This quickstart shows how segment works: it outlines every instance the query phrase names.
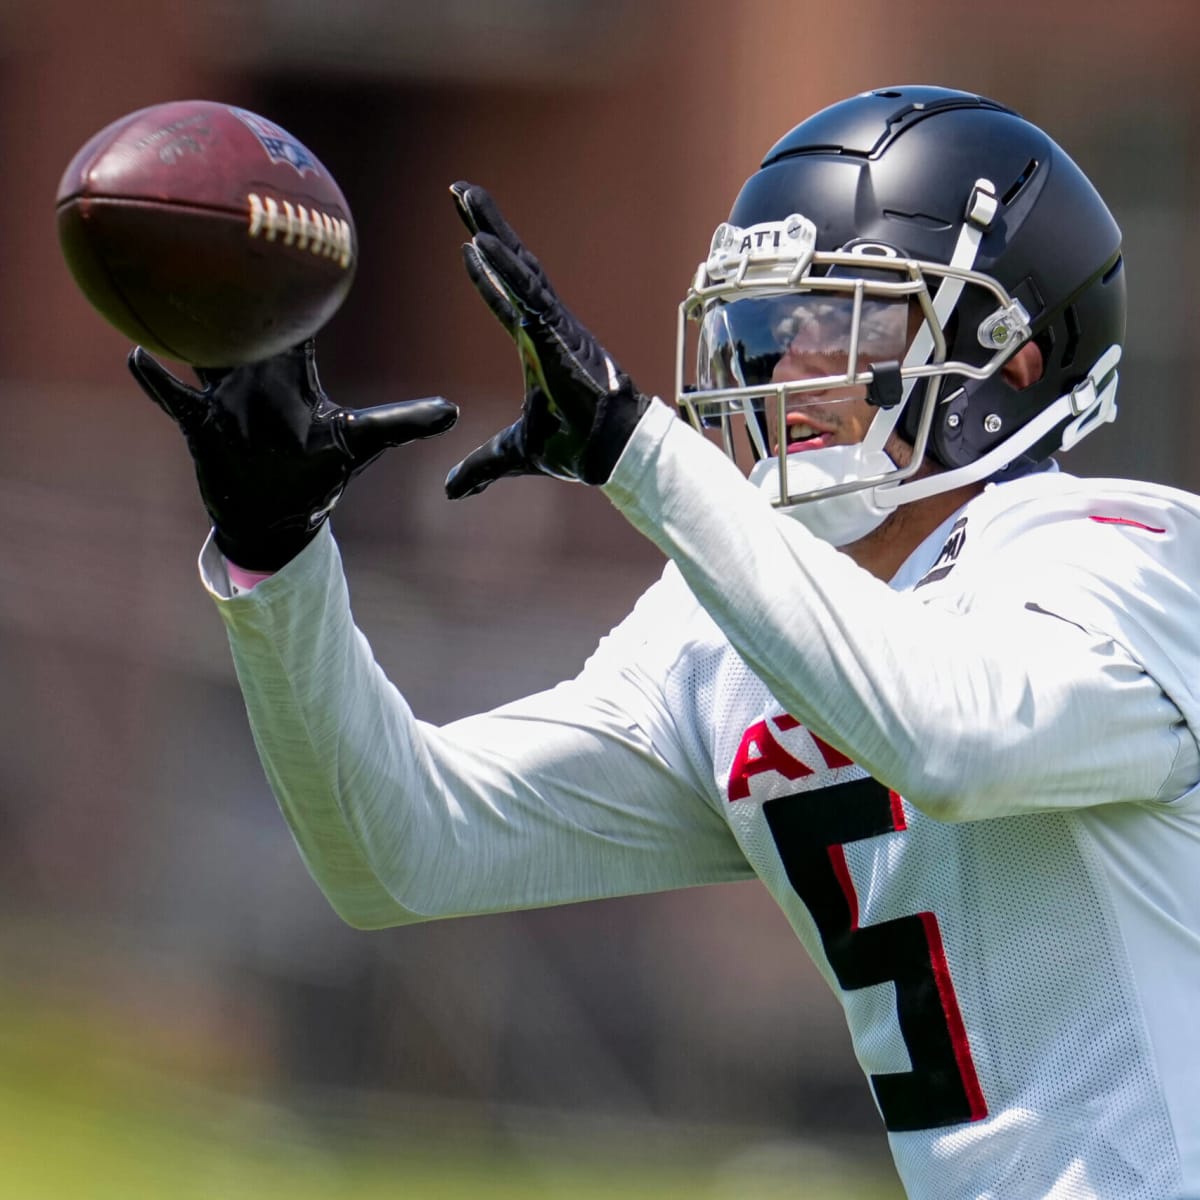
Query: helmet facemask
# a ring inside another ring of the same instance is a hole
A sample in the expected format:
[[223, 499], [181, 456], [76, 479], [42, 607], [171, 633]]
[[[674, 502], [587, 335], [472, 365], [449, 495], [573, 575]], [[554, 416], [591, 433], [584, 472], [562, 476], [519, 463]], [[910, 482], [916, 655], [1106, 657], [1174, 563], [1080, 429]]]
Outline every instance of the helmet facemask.
[[[681, 409], [695, 425], [717, 437], [777, 505], [838, 546], [862, 536], [901, 504], [1037, 469], [1113, 418], [1126, 303], [1120, 231], [1102, 199], [1077, 165], [1045, 133], [996, 101], [953, 89], [908, 85], [858, 94], [811, 115], [773, 145], [735, 198], [728, 223], [720, 227], [679, 311], [676, 391]], [[766, 314], [789, 305], [798, 331], [831, 322], [805, 359], [797, 350], [781, 368], [789, 327]], [[884, 346], [887, 330], [886, 303], [908, 305], [908, 345], [898, 354]], [[790, 451], [779, 430], [806, 418], [814, 438]], [[1033, 351], [1007, 371], [1004, 366], [1032, 340], [1041, 354], [1035, 372]]]
[[[910, 480], [925, 462], [934, 412], [965, 385], [992, 377], [1032, 333], [1026, 311], [994, 278], [972, 269], [979, 242], [995, 207], [986, 181], [978, 181], [950, 264], [910, 259], [894, 247], [862, 241], [835, 252], [816, 251], [816, 226], [801, 214], [748, 227], [721, 225], [679, 311], [676, 398], [696, 428], [717, 431], [724, 450], [760, 483], [772, 475], [771, 502], [808, 522], [802, 506], [857, 492], [868, 492], [855, 503], [876, 514], [875, 525], [901, 502], [968, 483], [959, 470], [941, 471], [933, 484], [928, 471], [912, 497]], [[806, 447], [779, 454], [790, 442], [786, 430], [805, 432], [805, 409], [828, 411], [832, 402], [866, 397], [878, 410], [859, 446], [823, 445], [818, 420], [807, 428], [818, 432]], [[980, 352], [975, 361], [949, 360], [946, 328], [971, 310]], [[896, 430], [903, 430], [912, 453], [901, 467], [886, 456], [885, 447]], [[685, 379], [686, 363], [695, 362], [694, 380]]]

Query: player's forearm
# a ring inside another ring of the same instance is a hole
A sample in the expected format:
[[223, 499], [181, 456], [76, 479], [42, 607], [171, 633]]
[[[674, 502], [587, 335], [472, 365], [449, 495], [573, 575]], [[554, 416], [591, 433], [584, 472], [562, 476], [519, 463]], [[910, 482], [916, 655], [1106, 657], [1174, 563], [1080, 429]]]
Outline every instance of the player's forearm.
[[220, 604], [263, 766], [311, 872], [339, 913], [354, 925], [377, 926], [454, 915], [540, 906], [739, 878], [748, 870], [726, 827], [661, 756], [630, 713], [610, 692], [595, 701], [588, 685], [573, 683], [440, 729], [418, 721], [375, 662], [366, 641], [352, 622], [338, 555], [325, 532], [293, 564], [243, 598]]
[[1150, 680], [1134, 678], [1127, 664], [1099, 665], [1081, 631], [1017, 610], [1010, 626], [930, 610], [911, 595], [897, 594], [789, 519], [780, 517], [724, 456], [660, 407], [643, 421], [605, 491], [630, 520], [677, 562], [691, 589], [785, 709], [931, 815], [958, 820], [1041, 806], [1060, 806], [1155, 797], [1171, 771], [1170, 707]]
[[416, 720], [406, 702], [377, 665], [367, 641], [353, 623], [339, 553], [327, 530], [278, 575], [258, 584], [250, 595], [220, 605], [257, 748], [271, 787], [313, 877], [342, 918], [359, 927], [377, 927], [502, 907], [481, 852], [483, 834], [477, 814], [482, 786], [471, 784], [469, 763], [456, 761], [438, 731]]
[[229, 602], [222, 562], [211, 541], [201, 559], [202, 574], [225, 619], [239, 681], [262, 765], [307, 867], [335, 910], [352, 925], [367, 928], [402, 923], [419, 918], [399, 905], [373, 865], [344, 806], [343, 773], [360, 758], [352, 748], [353, 739], [369, 736], [366, 730], [356, 731], [354, 705], [345, 706], [344, 693], [351, 675], [360, 678], [377, 671], [349, 618], [334, 546], [326, 531], [314, 546], [276, 578], [261, 581], [252, 593]]

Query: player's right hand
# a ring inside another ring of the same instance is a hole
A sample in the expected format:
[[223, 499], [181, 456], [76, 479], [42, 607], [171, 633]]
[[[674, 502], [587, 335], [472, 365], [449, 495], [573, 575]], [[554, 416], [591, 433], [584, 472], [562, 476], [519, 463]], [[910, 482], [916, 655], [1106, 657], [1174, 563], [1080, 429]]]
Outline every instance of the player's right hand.
[[479, 493], [500, 477], [539, 474], [592, 484], [605, 483], [648, 402], [595, 337], [561, 302], [540, 264], [504, 218], [489, 193], [477, 185], [459, 181], [450, 188], [458, 213], [472, 237], [463, 249], [466, 271], [490, 310], [516, 344], [522, 364], [525, 389], [520, 417], [457, 465], [446, 479], [445, 490], [452, 500]]
[[457, 421], [458, 408], [439, 396], [360, 409], [343, 408], [331, 402], [319, 385], [313, 339], [269, 359], [231, 369], [195, 369], [201, 386], [194, 387], [175, 377], [140, 345], [129, 354], [129, 368], [140, 386], [180, 427], [193, 458], [202, 499], [213, 523], [216, 543], [228, 560], [246, 569], [268, 571], [280, 568], [311, 541], [351, 480], [387, 448], [445, 432]]

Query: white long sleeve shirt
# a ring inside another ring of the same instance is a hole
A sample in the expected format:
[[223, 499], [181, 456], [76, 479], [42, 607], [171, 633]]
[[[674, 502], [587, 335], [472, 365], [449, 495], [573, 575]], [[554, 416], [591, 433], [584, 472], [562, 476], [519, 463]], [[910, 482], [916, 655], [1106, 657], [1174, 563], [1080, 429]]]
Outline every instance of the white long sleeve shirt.
[[1200, 1024], [1191, 1015], [1200, 987], [1200, 621], [1200, 501], [1154, 485], [1043, 474], [989, 488], [931, 535], [886, 586], [774, 509], [716, 449], [657, 404], [645, 415], [604, 492], [673, 561], [571, 682], [499, 709], [437, 728], [416, 720], [354, 626], [334, 541], [327, 531], [276, 576], [231, 599], [220, 556], [208, 546], [201, 567], [224, 617], [262, 762], [309, 869], [338, 912], [363, 928], [760, 876], [840, 1000], [910, 1196], [940, 1200], [970, 1197], [1143, 1198], [1200, 1195]]

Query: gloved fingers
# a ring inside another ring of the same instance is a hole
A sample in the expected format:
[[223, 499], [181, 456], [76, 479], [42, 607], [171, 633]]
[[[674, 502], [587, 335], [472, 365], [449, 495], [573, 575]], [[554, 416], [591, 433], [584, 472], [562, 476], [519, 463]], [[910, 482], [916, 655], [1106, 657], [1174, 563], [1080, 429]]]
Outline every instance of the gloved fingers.
[[475, 250], [490, 276], [501, 287], [509, 302], [522, 319], [538, 318], [560, 308], [561, 304], [543, 273], [530, 267], [527, 261], [515, 253], [499, 239], [493, 235], [481, 231], [473, 241]]
[[594, 391], [614, 390], [619, 384], [619, 369], [591, 332], [567, 309], [535, 262], [533, 266], [493, 235], [481, 231], [471, 244], [480, 270], [485, 271], [491, 287], [499, 287], [507, 304], [520, 317], [514, 335], [526, 369], [527, 379], [532, 375], [543, 389], [553, 392], [552, 381], [547, 376], [558, 368], [589, 381]]
[[496, 239], [525, 264], [531, 274], [549, 286], [543, 267], [537, 258], [524, 244], [513, 228], [501, 214], [497, 205], [488, 192], [480, 186], [460, 181], [451, 187], [460, 217], [472, 235], [483, 234]]
[[[523, 366], [528, 390], [538, 389], [559, 404], [572, 422], [590, 425], [596, 396], [619, 387], [619, 370], [590, 332], [583, 327], [563, 305], [543, 276], [532, 271], [526, 263], [493, 235], [480, 232], [472, 244], [476, 266], [486, 273], [490, 288], [500, 287], [506, 303], [520, 318], [513, 332]], [[573, 401], [581, 386], [585, 394], [582, 405]]]
[[458, 407], [440, 396], [386, 404], [363, 409], [341, 409], [338, 414], [341, 441], [345, 450], [355, 464], [364, 464], [387, 448], [443, 433], [454, 425], [458, 416]]
[[209, 403], [206, 393], [190, 386], [172, 374], [155, 358], [141, 346], [135, 346], [130, 353], [127, 361], [130, 370], [141, 389], [180, 426], [185, 428], [207, 415]]
[[501, 283], [472, 242], [463, 246], [463, 259], [469, 277], [495, 317], [511, 336], [515, 336], [521, 318], [508, 299]]
[[501, 214], [497, 205], [488, 192], [480, 186], [460, 180], [450, 187], [460, 218], [472, 234], [485, 233], [496, 237], [515, 253], [536, 265], [536, 261], [523, 244], [520, 238]]
[[480, 228], [478, 215], [480, 194], [486, 197], [486, 191], [466, 181], [457, 181], [449, 187], [457, 212], [464, 225], [473, 236]]
[[486, 443], [472, 452], [451, 470], [445, 481], [445, 491], [448, 498], [454, 500], [481, 493], [493, 482], [501, 477], [535, 474], [539, 473], [537, 468], [530, 464], [526, 455], [522, 422], [518, 421], [498, 433]]

